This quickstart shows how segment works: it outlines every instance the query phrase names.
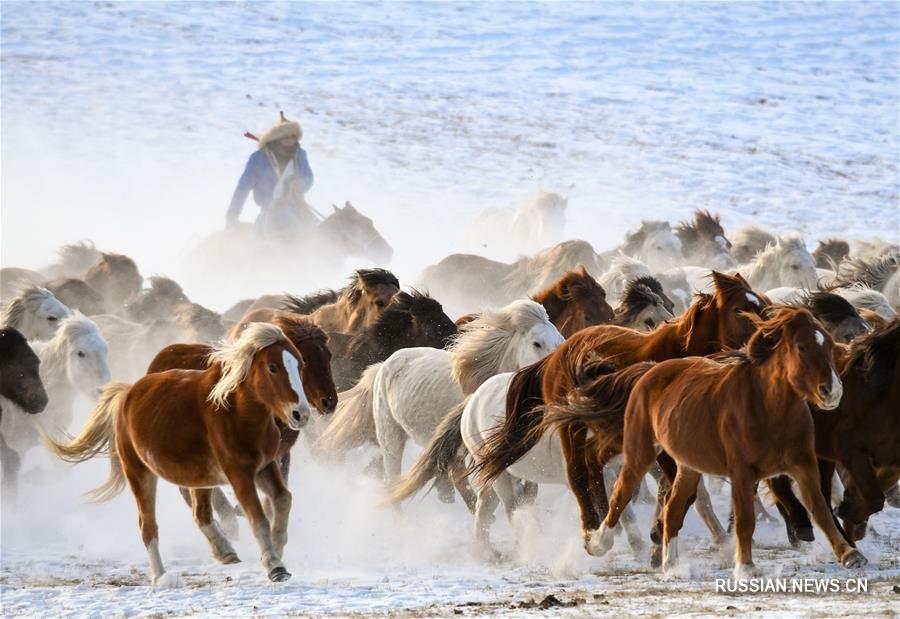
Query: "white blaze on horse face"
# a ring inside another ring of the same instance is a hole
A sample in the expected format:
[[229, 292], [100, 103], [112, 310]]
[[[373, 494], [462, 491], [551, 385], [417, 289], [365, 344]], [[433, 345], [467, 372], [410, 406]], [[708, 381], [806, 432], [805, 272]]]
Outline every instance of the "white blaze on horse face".
[[749, 300], [748, 301], [759, 307], [761, 306], [761, 303], [758, 297], [751, 293], [747, 292], [745, 297]]
[[815, 338], [817, 342], [820, 346], [824, 347], [825, 339], [823, 334], [818, 330], [816, 330], [815, 333]]
[[283, 363], [289, 378], [292, 389], [298, 397], [298, 402], [297, 407], [301, 413], [308, 415], [310, 411], [309, 406], [302, 383], [299, 372], [299, 363], [295, 356], [287, 350], [283, 350]]

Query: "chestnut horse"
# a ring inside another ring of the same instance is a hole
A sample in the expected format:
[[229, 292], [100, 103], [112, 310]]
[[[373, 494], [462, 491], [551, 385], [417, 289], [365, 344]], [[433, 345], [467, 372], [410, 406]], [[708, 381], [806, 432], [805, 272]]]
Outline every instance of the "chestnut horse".
[[[566, 338], [585, 327], [610, 323], [614, 317], [614, 312], [611, 306], [607, 303], [605, 290], [587, 271], [583, 265], [579, 265], [578, 269], [568, 271], [551, 285], [531, 296], [532, 300], [542, 305], [548, 314], [550, 321], [560, 332]], [[456, 319], [456, 326], [460, 327], [478, 318], [478, 314], [468, 314]]]
[[822, 473], [822, 491], [830, 498], [832, 477], [836, 463], [849, 472], [849, 481], [845, 489], [844, 498], [836, 513], [844, 520], [844, 527], [852, 539], [860, 539], [864, 533], [867, 518], [884, 507], [884, 491], [896, 485], [900, 467], [900, 319], [895, 319], [886, 326], [851, 343], [849, 356], [840, 374], [845, 393], [836, 411], [824, 412], [813, 408], [817, 452]]
[[[338, 398], [330, 367], [331, 357], [326, 334], [307, 318], [284, 312], [277, 312], [271, 322], [278, 326], [300, 353], [304, 363], [301, 369], [301, 377], [306, 398], [322, 415], [334, 413]], [[174, 369], [204, 370], [209, 366], [210, 356], [214, 351], [213, 347], [202, 344], [173, 344], [163, 349], [154, 357], [147, 370], [148, 374]], [[277, 460], [286, 481], [289, 475], [291, 455], [290, 451], [299, 437], [299, 431], [289, 428], [276, 419], [281, 435], [281, 440]], [[235, 529], [234, 511], [221, 489], [214, 489], [212, 498], [214, 506], [222, 519], [223, 526], [230, 531]], [[182, 495], [190, 503], [189, 491], [183, 488]]]
[[754, 576], [751, 545], [755, 522], [753, 503], [757, 481], [785, 473], [798, 483], [803, 499], [817, 525], [826, 534], [836, 557], [845, 567], [856, 568], [867, 564], [864, 556], [843, 539], [820, 490], [813, 424], [807, 401], [826, 411], [838, 407], [844, 390], [833, 363], [833, 341], [824, 328], [807, 309], [782, 306], [771, 310], [767, 321], [752, 317], [757, 327], [744, 349], [707, 358], [696, 357], [673, 359], [647, 367], [634, 384], [624, 413], [623, 466], [610, 498], [608, 514], [599, 529], [589, 533], [588, 544], [593, 555], [600, 556], [612, 547], [616, 524], [638, 484], [657, 459], [660, 447], [678, 463], [677, 473], [663, 513], [663, 569], [671, 568], [677, 559], [677, 536], [702, 473], [730, 477], [737, 540], [735, 578]]
[[[171, 370], [144, 376], [131, 386], [120, 382], [108, 383], [82, 434], [67, 445], [45, 438], [49, 448], [64, 460], [80, 463], [114, 447], [109, 480], [94, 492], [98, 499], [107, 499], [120, 493], [127, 479], [137, 501], [142, 538], [149, 555], [151, 580], [160, 585], [165, 573], [159, 550], [155, 506], [157, 478], [161, 477], [179, 486], [191, 488], [194, 519], [210, 544], [214, 558], [226, 564], [238, 561], [237, 555], [212, 516], [211, 496], [213, 487], [230, 483], [249, 521], [262, 552], [262, 562], [271, 581], [282, 581], [291, 577], [280, 559], [287, 540], [287, 523], [292, 499], [276, 461], [280, 440], [276, 419], [295, 430], [305, 425], [310, 413], [299, 372], [303, 362], [298, 351], [277, 326], [261, 323], [248, 326], [237, 341], [223, 343], [213, 351], [208, 370]], [[270, 525], [257, 493], [258, 486], [274, 505], [274, 516]]]
[[[745, 314], [759, 316], [768, 303], [766, 298], [752, 290], [740, 275], [731, 276], [712, 271], [715, 295], [701, 294], [687, 312], [648, 333], [611, 325], [593, 327], [579, 331], [543, 360], [517, 372], [509, 386], [505, 421], [487, 437], [475, 468], [484, 484], [493, 481], [510, 465], [525, 455], [540, 439], [534, 431], [541, 422], [541, 404], [562, 404], [581, 379], [584, 366], [593, 359], [603, 359], [619, 369], [641, 361], [654, 361], [713, 353], [741, 346], [755, 330], [754, 324]], [[591, 473], [602, 471], [602, 465], [588, 461], [594, 454], [585, 448], [586, 431], [582, 428], [562, 433], [561, 440], [570, 485], [579, 503], [583, 533], [596, 529], [607, 508], [606, 491], [602, 475]], [[715, 539], [723, 536], [724, 532], [711, 510], [701, 512]]]

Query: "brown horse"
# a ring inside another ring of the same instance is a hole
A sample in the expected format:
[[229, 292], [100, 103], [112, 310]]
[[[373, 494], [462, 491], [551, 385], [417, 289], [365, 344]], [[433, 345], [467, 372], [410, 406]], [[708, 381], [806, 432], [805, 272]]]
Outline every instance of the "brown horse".
[[623, 467], [611, 496], [605, 522], [589, 536], [590, 553], [599, 556], [610, 550], [620, 514], [662, 448], [678, 463], [677, 474], [663, 514], [663, 568], [671, 567], [677, 558], [677, 536], [702, 473], [730, 477], [737, 541], [735, 577], [744, 578], [754, 575], [751, 544], [755, 521], [753, 503], [757, 481], [785, 473], [796, 481], [816, 523], [827, 536], [840, 563], [852, 569], [866, 564], [866, 558], [842, 538], [820, 490], [813, 424], [807, 401], [824, 410], [834, 410], [842, 400], [842, 385], [833, 364], [833, 341], [824, 328], [806, 309], [779, 306], [766, 321], [756, 319], [757, 329], [743, 350], [720, 354], [714, 359], [696, 357], [664, 361], [645, 368], [632, 389], [624, 415]]
[[[548, 287], [531, 296], [532, 300], [542, 305], [547, 312], [551, 322], [563, 336], [567, 337], [588, 326], [610, 323], [614, 317], [613, 310], [606, 300], [606, 293], [602, 286], [589, 274], [582, 264], [577, 269], [567, 272]], [[478, 318], [479, 314], [475, 313], [462, 316], [456, 320], [456, 326], [460, 327]]]
[[335, 332], [354, 333], [373, 324], [388, 305], [391, 299], [399, 290], [399, 281], [391, 272], [383, 269], [359, 269], [349, 279], [349, 284], [339, 291], [329, 290], [321, 291], [305, 297], [297, 297], [290, 295], [270, 295], [257, 300], [248, 310], [235, 329], [239, 329], [241, 324], [256, 321], [268, 321], [273, 308], [279, 308], [296, 314], [305, 315], [326, 332]]
[[854, 341], [850, 347], [850, 354], [841, 372], [844, 394], [838, 409], [826, 412], [813, 408], [817, 453], [821, 462], [823, 492], [830, 498], [832, 476], [836, 464], [844, 468], [850, 476], [843, 499], [836, 513], [844, 520], [845, 528], [854, 540], [864, 535], [866, 518], [884, 508], [884, 491], [897, 483], [897, 476], [900, 471], [900, 361], [900, 319], [894, 319], [887, 326]]
[[[46, 439], [51, 450], [66, 461], [78, 462], [90, 459], [115, 444], [109, 481], [94, 492], [102, 500], [120, 493], [126, 480], [136, 497], [142, 538], [149, 555], [151, 578], [155, 584], [160, 583], [165, 573], [158, 547], [158, 530], [155, 513], [157, 477], [191, 489], [195, 521], [210, 543], [214, 558], [226, 564], [238, 561], [236, 553], [212, 517], [211, 496], [213, 487], [230, 483], [249, 521], [262, 552], [262, 562], [271, 581], [282, 581], [291, 577], [280, 560], [287, 540], [287, 522], [292, 499], [275, 460], [281, 438], [275, 419], [296, 430], [304, 425], [310, 413], [299, 372], [302, 361], [299, 353], [277, 326], [259, 323], [247, 328], [238, 340], [223, 344], [212, 353], [210, 367], [204, 371], [176, 370], [146, 375], [131, 386], [117, 381], [107, 385], [82, 434], [67, 445]], [[275, 508], [271, 525], [258, 498], [257, 487], [267, 495]]]
[[107, 309], [117, 314], [124, 312], [126, 302], [140, 292], [143, 280], [136, 264], [129, 256], [113, 253], [102, 253], [99, 261], [84, 272], [82, 279], [92, 288], [102, 295], [107, 303]]
[[[505, 421], [487, 439], [479, 456], [479, 478], [486, 483], [491, 482], [511, 464], [521, 458], [537, 443], [538, 437], [534, 432], [541, 422], [541, 404], [562, 404], [581, 379], [584, 366], [594, 359], [603, 359], [619, 369], [643, 361], [654, 361], [715, 353], [727, 348], [736, 348], [742, 345], [756, 329], [747, 315], [760, 315], [769, 299], [752, 290], [740, 275], [730, 276], [713, 271], [714, 295], [701, 294], [687, 312], [648, 333], [615, 326], [598, 326], [582, 330], [541, 361], [517, 372], [509, 386]], [[586, 431], [582, 428], [562, 433], [561, 442], [570, 485], [579, 503], [583, 533], [595, 529], [607, 507], [606, 492], [600, 463], [587, 460], [594, 455], [585, 449]], [[706, 513], [704, 517], [717, 538], [722, 528], [712, 514]]]

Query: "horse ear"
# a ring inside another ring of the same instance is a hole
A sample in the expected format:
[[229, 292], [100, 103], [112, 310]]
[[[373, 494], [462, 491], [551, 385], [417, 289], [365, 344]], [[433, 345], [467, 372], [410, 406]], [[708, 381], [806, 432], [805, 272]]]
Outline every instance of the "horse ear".
[[335, 213], [335, 214], [340, 212], [342, 210], [334, 204], [332, 204], [333, 209]]
[[345, 205], [344, 208], [345, 210], [349, 210], [352, 212], [356, 212], [356, 210], [353, 206], [349, 201], [345, 201]]

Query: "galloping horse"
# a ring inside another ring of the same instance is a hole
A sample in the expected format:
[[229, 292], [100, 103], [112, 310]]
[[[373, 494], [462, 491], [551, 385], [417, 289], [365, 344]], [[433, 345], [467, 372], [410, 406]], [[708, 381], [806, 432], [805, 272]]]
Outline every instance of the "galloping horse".
[[[686, 313], [647, 333], [610, 325], [594, 327], [582, 330], [541, 361], [517, 372], [509, 385], [505, 420], [485, 441], [476, 466], [482, 483], [487, 484], [531, 450], [540, 438], [532, 432], [539, 424], [542, 416], [540, 404], [562, 404], [581, 379], [584, 366], [593, 359], [602, 359], [620, 368], [642, 361], [659, 360], [714, 353], [726, 348], [738, 348], [754, 331], [754, 324], [744, 313], [760, 315], [768, 301], [750, 288], [741, 275], [731, 276], [712, 272], [715, 295], [700, 295]], [[583, 428], [563, 433], [561, 437], [570, 486], [575, 490], [581, 513], [583, 535], [597, 527], [601, 516], [607, 510], [607, 498], [603, 478], [590, 472], [603, 470], [599, 463], [585, 460], [594, 455], [585, 450], [586, 433]], [[710, 509], [700, 512], [716, 539], [724, 536], [724, 532]], [[698, 507], [708, 507], [702, 502]]]
[[54, 296], [48, 289], [37, 286], [32, 286], [21, 290], [8, 304], [0, 315], [0, 325], [17, 330], [30, 340], [47, 340], [52, 339], [57, 330], [61, 321], [72, 314], [71, 310]]
[[[152, 582], [160, 584], [165, 574], [159, 551], [155, 506], [157, 477], [190, 489], [195, 521], [211, 545], [213, 556], [224, 564], [239, 561], [236, 553], [212, 517], [212, 487], [230, 483], [249, 521], [262, 552], [262, 562], [271, 581], [283, 581], [290, 577], [280, 558], [287, 540], [287, 522], [292, 499], [276, 461], [280, 440], [276, 419], [297, 431], [307, 422], [310, 413], [299, 372], [302, 361], [300, 354], [277, 326], [259, 323], [248, 326], [237, 340], [219, 345], [210, 356], [211, 365], [205, 370], [174, 370], [146, 375], [131, 386], [117, 381], [107, 385], [99, 403], [81, 434], [67, 445], [47, 439], [48, 447], [61, 458], [75, 463], [87, 460], [114, 446], [109, 480], [94, 492], [98, 499], [107, 499], [121, 492], [127, 479], [137, 501], [142, 538], [148, 552]], [[257, 494], [257, 486], [269, 497], [275, 509], [271, 526]]]
[[671, 568], [677, 559], [677, 536], [702, 473], [730, 477], [737, 541], [735, 578], [754, 576], [751, 544], [755, 521], [753, 503], [757, 481], [784, 473], [796, 480], [815, 521], [829, 539], [836, 557], [845, 567], [858, 568], [868, 562], [861, 553], [846, 542], [836, 526], [819, 487], [813, 424], [807, 401], [824, 410], [833, 410], [840, 404], [843, 388], [833, 364], [833, 341], [819, 322], [804, 308], [777, 307], [766, 321], [753, 318], [758, 327], [744, 349], [708, 358], [674, 359], [642, 367], [632, 389], [624, 415], [623, 468], [610, 498], [608, 514], [599, 529], [589, 532], [588, 543], [592, 554], [599, 557], [611, 548], [618, 519], [641, 479], [657, 459], [659, 446], [678, 463], [677, 473], [663, 515], [663, 568]]
[[[337, 403], [337, 395], [330, 367], [331, 355], [326, 334], [307, 318], [284, 312], [279, 312], [272, 318], [272, 324], [278, 326], [300, 353], [303, 363], [300, 373], [306, 399], [323, 415], [332, 413]], [[174, 369], [206, 370], [215, 348], [202, 344], [173, 344], [163, 349], [154, 357], [147, 370], [148, 374]], [[281, 441], [276, 459], [286, 481], [289, 475], [292, 449], [299, 436], [299, 431], [291, 429], [276, 419], [281, 435]], [[212, 498], [213, 504], [227, 532], [237, 527], [233, 509], [220, 489], [214, 489]], [[186, 500], [191, 501], [187, 489], [182, 489], [182, 494]]]

